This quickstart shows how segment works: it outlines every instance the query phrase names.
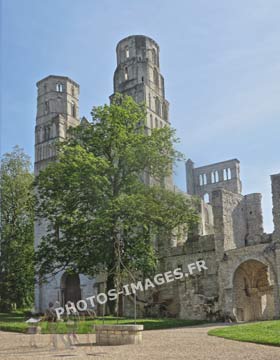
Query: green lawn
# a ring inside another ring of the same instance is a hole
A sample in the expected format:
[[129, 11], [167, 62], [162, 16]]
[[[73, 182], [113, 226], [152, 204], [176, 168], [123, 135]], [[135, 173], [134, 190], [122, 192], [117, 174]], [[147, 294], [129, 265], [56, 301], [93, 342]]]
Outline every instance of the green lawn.
[[[165, 329], [179, 327], [190, 326], [205, 323], [205, 321], [188, 320], [168, 319], [153, 319], [148, 318], [144, 319], [137, 319], [136, 324], [143, 324], [145, 330], [161, 329]], [[28, 318], [22, 313], [0, 313], [0, 330], [6, 331], [17, 332], [25, 332], [28, 326], [24, 321]], [[103, 322], [102, 318], [98, 318], [95, 320], [90, 320], [80, 321], [78, 327], [78, 333], [80, 334], [87, 333], [92, 331], [92, 326], [98, 324], [102, 324]], [[67, 333], [66, 323], [58, 323], [57, 326], [57, 333]], [[105, 317], [104, 324], [116, 324], [117, 322], [116, 318], [109, 317]], [[119, 320], [119, 324], [127, 324], [134, 323], [134, 319], [122, 318]], [[42, 329], [42, 333], [48, 333], [47, 324], [46, 322], [42, 322], [40, 325]]]
[[278, 346], [280, 346], [280, 320], [275, 320], [273, 321], [269, 321], [257, 322], [248, 324], [244, 324], [229, 326], [224, 328], [214, 329], [209, 331], [208, 334], [234, 340], [264, 344]]

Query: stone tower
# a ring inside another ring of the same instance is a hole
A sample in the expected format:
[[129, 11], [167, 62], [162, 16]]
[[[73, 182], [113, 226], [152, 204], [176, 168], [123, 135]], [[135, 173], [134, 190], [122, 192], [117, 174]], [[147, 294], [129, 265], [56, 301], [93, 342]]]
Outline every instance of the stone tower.
[[158, 44], [152, 39], [148, 37], [140, 35], [136, 35], [127, 37], [119, 42], [116, 49], [117, 57], [117, 67], [114, 74], [114, 91], [132, 96], [137, 103], [145, 102], [147, 106], [147, 122], [146, 124], [149, 129], [162, 127], [169, 124], [169, 104], [165, 97], [164, 77], [160, 74], [159, 52], [160, 50]]
[[45, 168], [49, 161], [55, 160], [55, 149], [54, 142], [57, 140], [63, 140], [66, 135], [66, 130], [71, 126], [77, 126], [79, 123], [79, 85], [68, 77], [58, 76], [52, 76], [52, 75], [40, 80], [37, 84], [38, 91], [37, 102], [37, 111], [35, 133], [35, 175], [37, 175], [41, 169]]
[[[46, 167], [49, 162], [56, 160], [55, 142], [66, 138], [67, 129], [72, 126], [76, 126], [80, 123], [79, 116], [79, 85], [68, 77], [51, 75], [41, 80], [37, 84], [38, 91], [37, 102], [37, 111], [35, 131], [35, 175], [38, 175], [40, 171]], [[70, 275], [60, 272], [53, 277], [49, 277], [48, 283], [38, 284], [35, 285], [35, 310], [42, 313], [48, 306], [49, 301], [55, 304], [57, 302], [63, 305], [68, 300], [79, 299], [88, 295], [92, 295], [94, 287], [95, 281], [81, 274]], [[48, 222], [43, 220], [35, 220], [35, 249], [47, 231]]]
[[[134, 35], [123, 39], [118, 43], [116, 48], [117, 60], [117, 67], [114, 73], [114, 93], [120, 93], [132, 96], [137, 103], [145, 102], [147, 110], [146, 128], [148, 134], [151, 129], [158, 128], [165, 126], [169, 126], [169, 103], [165, 98], [165, 92], [164, 79], [160, 72], [160, 66], [159, 55], [160, 49], [158, 44], [152, 39], [148, 37], [140, 35]], [[165, 179], [166, 187], [172, 187], [172, 175]], [[148, 184], [154, 181], [146, 173], [143, 180]]]

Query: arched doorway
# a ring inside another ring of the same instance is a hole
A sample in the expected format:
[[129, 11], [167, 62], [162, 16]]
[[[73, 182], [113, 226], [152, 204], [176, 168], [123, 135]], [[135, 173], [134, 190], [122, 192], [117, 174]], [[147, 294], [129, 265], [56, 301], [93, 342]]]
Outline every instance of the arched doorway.
[[72, 274], [64, 273], [61, 279], [61, 296], [62, 304], [64, 305], [69, 301], [76, 303], [77, 301], [81, 300], [81, 296], [80, 279], [78, 274]]
[[237, 321], [250, 321], [268, 319], [273, 318], [274, 312], [274, 305], [273, 286], [269, 278], [268, 267], [260, 261], [254, 260], [248, 260], [243, 263], [235, 270], [233, 281], [233, 311]]

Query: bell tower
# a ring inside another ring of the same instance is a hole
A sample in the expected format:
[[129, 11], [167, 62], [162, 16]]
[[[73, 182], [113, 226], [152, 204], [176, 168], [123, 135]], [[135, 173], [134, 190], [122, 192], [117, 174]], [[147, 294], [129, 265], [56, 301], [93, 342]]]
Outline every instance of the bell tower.
[[71, 126], [77, 126], [79, 123], [79, 85], [68, 77], [50, 75], [37, 83], [38, 94], [37, 97], [37, 111], [35, 133], [35, 175], [37, 175], [41, 169], [45, 168], [49, 161], [55, 160], [55, 141], [65, 139], [67, 129]]
[[[119, 93], [129, 95], [138, 103], [145, 103], [147, 112], [146, 129], [148, 135], [152, 129], [160, 128], [170, 125], [169, 118], [169, 103], [165, 98], [165, 90], [164, 79], [160, 72], [160, 66], [159, 55], [160, 49], [158, 44], [152, 39], [148, 37], [140, 35], [134, 35], [123, 39], [118, 43], [116, 48], [117, 60], [117, 67], [114, 73], [114, 93]], [[173, 187], [173, 183], [172, 174], [164, 179], [165, 186], [169, 187]], [[143, 181], [147, 184], [151, 184], [155, 181], [147, 174], [143, 174]]]
[[160, 72], [159, 52], [160, 50], [158, 44], [152, 39], [148, 37], [140, 35], [136, 35], [127, 37], [119, 42], [116, 49], [117, 57], [117, 67], [114, 74], [114, 91], [132, 96], [137, 103], [145, 102], [147, 107], [147, 120], [146, 125], [148, 129], [159, 128], [169, 124], [169, 104], [165, 97], [164, 79]]
[[[79, 125], [79, 85], [68, 77], [50, 75], [37, 83], [37, 111], [35, 131], [35, 157], [34, 172], [37, 176], [40, 171], [46, 167], [48, 163], [56, 159], [56, 153], [55, 142], [66, 139], [66, 134], [68, 127]], [[59, 285], [60, 273], [55, 277], [51, 278], [47, 284], [35, 284], [35, 305], [36, 311], [44, 311], [48, 306], [49, 301], [61, 300]], [[48, 224], [47, 220], [42, 219], [38, 220], [36, 218], [34, 227], [35, 249], [40, 244], [41, 239], [47, 232]]]

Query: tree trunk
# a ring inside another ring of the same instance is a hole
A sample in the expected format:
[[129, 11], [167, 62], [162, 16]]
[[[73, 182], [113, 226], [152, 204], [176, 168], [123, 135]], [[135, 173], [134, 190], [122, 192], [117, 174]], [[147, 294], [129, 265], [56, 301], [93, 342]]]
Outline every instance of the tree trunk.
[[[107, 294], [110, 289], [116, 289], [115, 276], [115, 275], [116, 274], [112, 273], [108, 275], [107, 280], [106, 286], [107, 288]], [[113, 301], [108, 301], [107, 311], [109, 312], [109, 315], [117, 316], [117, 301], [115, 300], [111, 300]]]

